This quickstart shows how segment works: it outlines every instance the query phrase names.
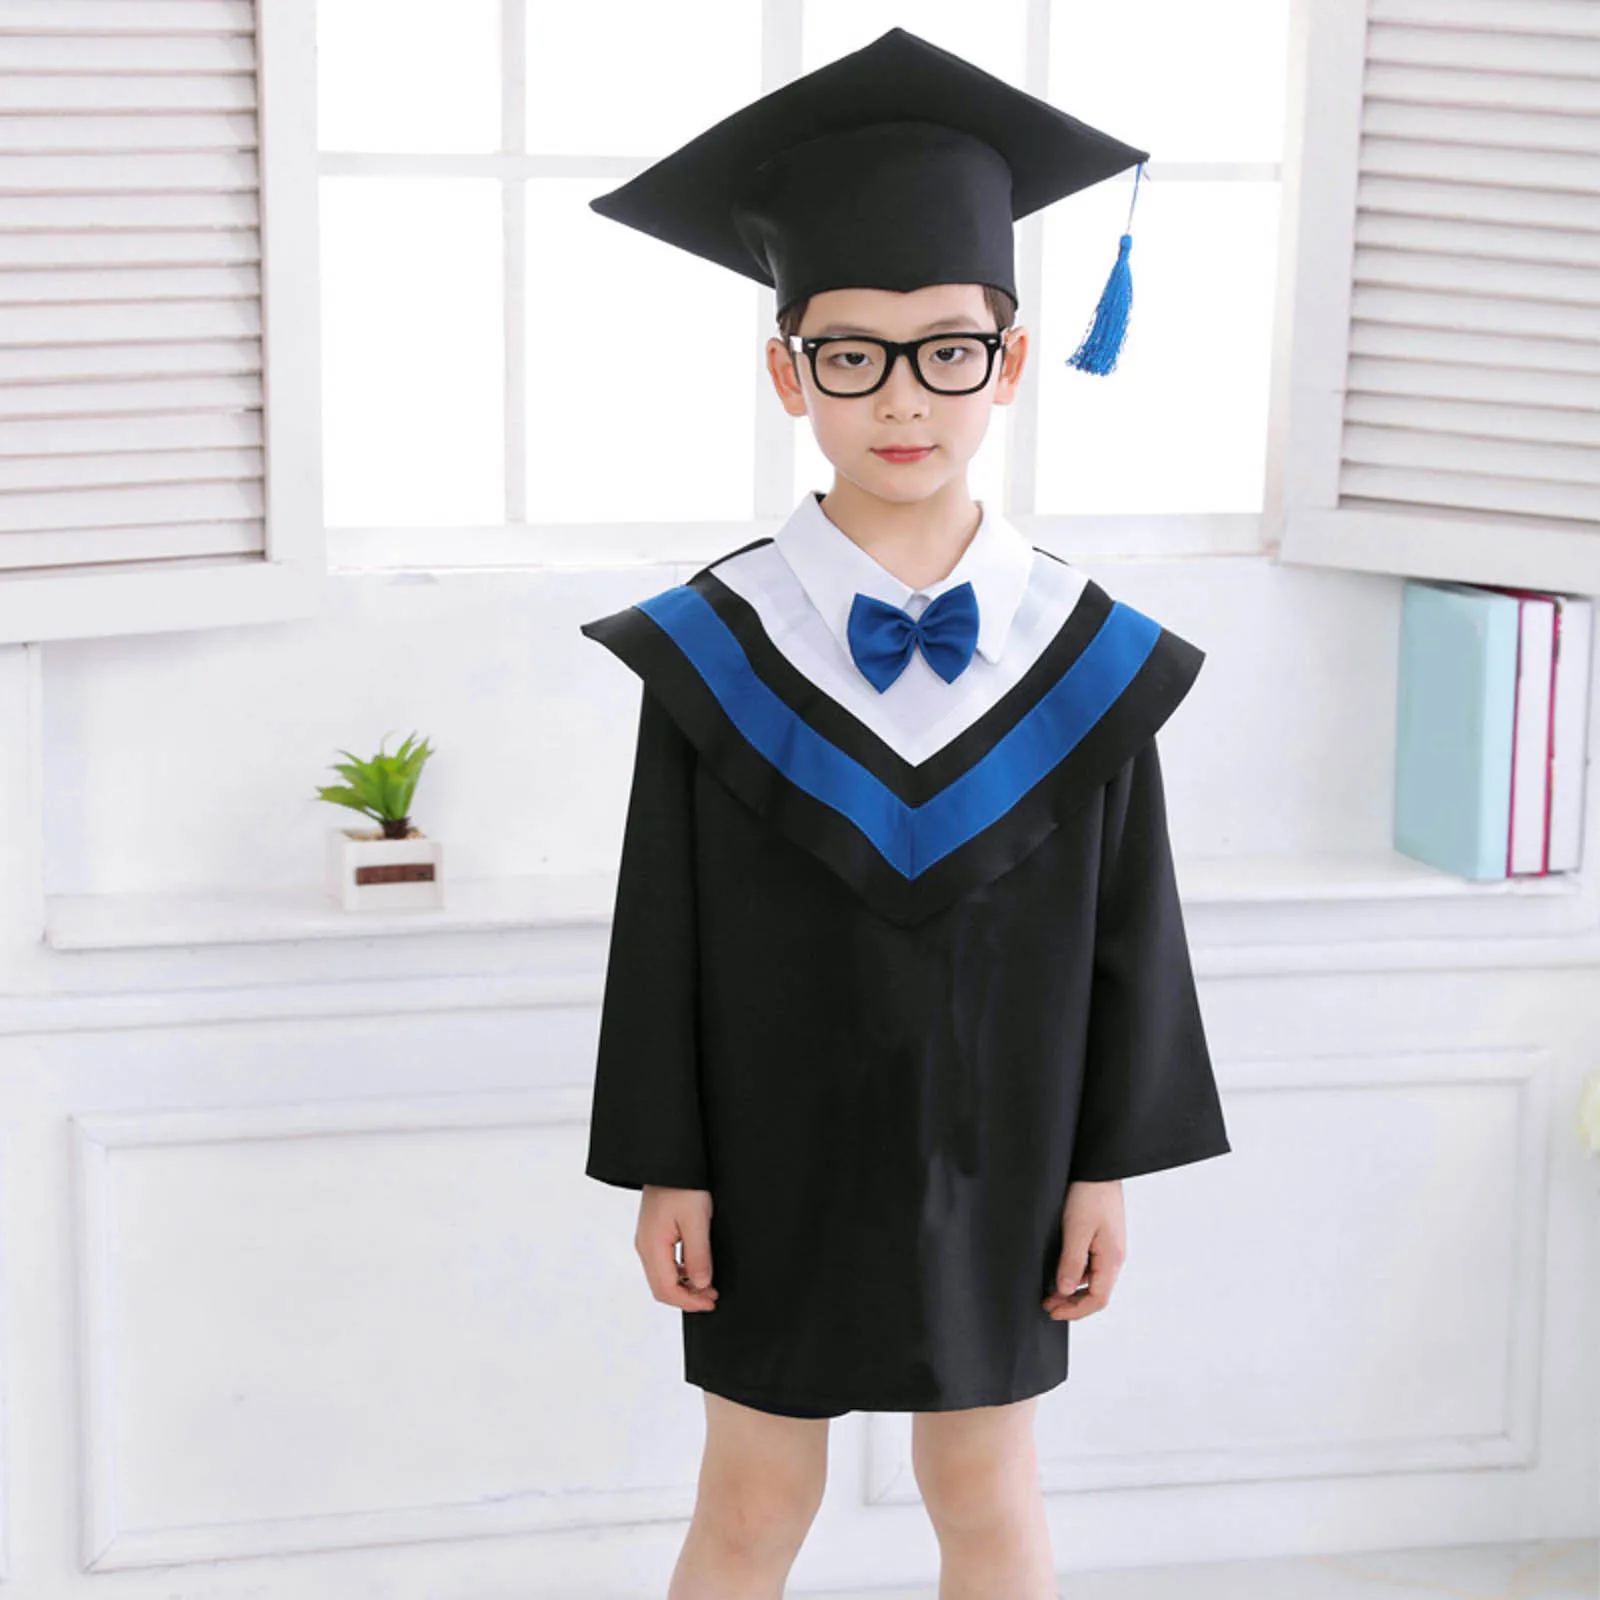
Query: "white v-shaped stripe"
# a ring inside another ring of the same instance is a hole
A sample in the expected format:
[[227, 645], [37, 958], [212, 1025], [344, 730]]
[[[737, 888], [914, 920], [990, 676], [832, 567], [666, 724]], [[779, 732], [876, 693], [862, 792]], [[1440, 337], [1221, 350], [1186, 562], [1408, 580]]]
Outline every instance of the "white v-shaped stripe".
[[1060, 630], [1081, 598], [1089, 578], [1080, 569], [1034, 551], [1031, 572], [998, 662], [977, 653], [952, 684], [940, 678], [916, 649], [896, 682], [880, 693], [867, 681], [809, 597], [774, 541], [711, 562], [709, 571], [752, 606], [773, 644], [803, 676], [853, 715], [909, 763], [921, 764], [971, 725], [1019, 682]]

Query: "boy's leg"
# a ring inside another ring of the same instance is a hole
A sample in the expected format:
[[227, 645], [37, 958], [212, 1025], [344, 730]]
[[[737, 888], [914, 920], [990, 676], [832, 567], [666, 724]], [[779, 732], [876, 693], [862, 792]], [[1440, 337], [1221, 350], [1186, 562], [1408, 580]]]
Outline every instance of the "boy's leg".
[[1038, 1471], [1034, 1432], [1036, 1397], [1008, 1405], [914, 1414], [912, 1455], [915, 1475], [941, 1550], [940, 1600], [989, 1600], [1002, 1594], [1010, 1600], [1056, 1600], [1058, 1593]]
[[705, 1391], [706, 1433], [695, 1511], [668, 1592], [668, 1600], [781, 1600], [787, 1575], [821, 1503], [826, 1480], [828, 1420], [773, 1415]]

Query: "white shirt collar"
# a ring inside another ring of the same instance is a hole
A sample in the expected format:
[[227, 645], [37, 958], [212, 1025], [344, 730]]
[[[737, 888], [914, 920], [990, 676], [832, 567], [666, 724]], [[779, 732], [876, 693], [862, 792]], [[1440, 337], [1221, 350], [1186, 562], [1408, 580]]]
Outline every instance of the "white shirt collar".
[[1030, 579], [1034, 552], [1024, 536], [1001, 515], [980, 501], [980, 525], [953, 569], [944, 578], [915, 590], [877, 562], [825, 514], [817, 491], [808, 490], [774, 537], [776, 545], [840, 645], [849, 653], [848, 620], [854, 596], [858, 591], [919, 615], [919, 608], [908, 604], [915, 595], [925, 596], [928, 603], [947, 590], [970, 580], [978, 603], [979, 627], [976, 650], [992, 663], [997, 662]]

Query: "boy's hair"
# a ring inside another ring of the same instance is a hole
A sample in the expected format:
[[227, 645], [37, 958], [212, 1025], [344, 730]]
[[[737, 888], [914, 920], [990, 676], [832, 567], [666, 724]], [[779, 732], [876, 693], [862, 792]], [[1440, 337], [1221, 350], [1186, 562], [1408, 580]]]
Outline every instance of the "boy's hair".
[[[1005, 290], [986, 284], [982, 286], [986, 306], [994, 319], [997, 331], [1003, 331], [1011, 327], [1016, 317], [1017, 303]], [[790, 336], [798, 331], [808, 306], [810, 296], [796, 299], [777, 319], [780, 336], [786, 344]]]

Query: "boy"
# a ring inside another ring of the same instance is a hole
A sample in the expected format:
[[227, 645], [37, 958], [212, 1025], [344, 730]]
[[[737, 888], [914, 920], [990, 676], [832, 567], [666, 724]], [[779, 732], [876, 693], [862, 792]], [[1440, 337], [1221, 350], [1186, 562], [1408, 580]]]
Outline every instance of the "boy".
[[1125, 1251], [1120, 1179], [1228, 1152], [1174, 881], [1154, 734], [1189, 690], [1203, 655], [971, 500], [965, 476], [995, 404], [1011, 403], [1026, 358], [1012, 271], [1012, 219], [1145, 157], [899, 28], [752, 104], [593, 205], [604, 214], [775, 286], [782, 338], [768, 343], [768, 372], [787, 412], [807, 419], [837, 475], [827, 495], [808, 490], [780, 530], [716, 559], [686, 582], [581, 628], [641, 676], [643, 693], [602, 1013], [587, 1175], [642, 1191], [636, 1245], [655, 1298], [681, 1309], [686, 1379], [705, 1390], [707, 1434], [699, 1497], [670, 1595], [777, 1594], [821, 1499], [828, 1418], [853, 1410], [912, 1411], [916, 1475], [941, 1545], [944, 1591], [1039, 1600], [1056, 1592], [1031, 1433], [1037, 1397], [1066, 1378], [1068, 1322], [1105, 1306]]

